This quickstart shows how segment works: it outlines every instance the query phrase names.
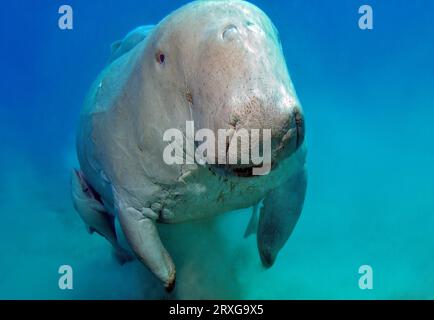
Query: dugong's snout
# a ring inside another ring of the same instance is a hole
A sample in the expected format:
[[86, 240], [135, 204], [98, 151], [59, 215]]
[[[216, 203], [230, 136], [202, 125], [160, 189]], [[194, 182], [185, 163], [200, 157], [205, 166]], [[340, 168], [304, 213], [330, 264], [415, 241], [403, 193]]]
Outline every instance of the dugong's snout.
[[[258, 175], [264, 175], [277, 168], [280, 162], [295, 153], [304, 142], [305, 134], [305, 123], [303, 114], [301, 108], [296, 106], [278, 108], [274, 106], [267, 107], [260, 103], [258, 99], [251, 99], [247, 105], [237, 109], [231, 114], [229, 123], [230, 131], [229, 138], [226, 145], [226, 164], [212, 166], [218, 171], [222, 169], [227, 174], [232, 174], [239, 177], [250, 177]], [[248, 146], [242, 144], [244, 141], [248, 141]], [[260, 168], [264, 169], [261, 171], [254, 171]]]

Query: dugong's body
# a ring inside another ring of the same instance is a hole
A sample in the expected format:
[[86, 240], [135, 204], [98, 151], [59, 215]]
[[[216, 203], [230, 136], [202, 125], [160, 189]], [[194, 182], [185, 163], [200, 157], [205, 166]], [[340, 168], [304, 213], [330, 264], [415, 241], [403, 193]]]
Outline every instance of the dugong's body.
[[[191, 3], [174, 12], [157, 25], [140, 27], [130, 32], [124, 40], [113, 44], [109, 63], [93, 84], [87, 97], [81, 114], [77, 138], [77, 149], [80, 167], [73, 175], [72, 186], [74, 206], [91, 231], [97, 231], [111, 242], [122, 259], [128, 255], [119, 244], [114, 225], [118, 221], [132, 251], [169, 289], [174, 286], [175, 268], [159, 237], [155, 223], [176, 223], [210, 216], [241, 208], [256, 207], [263, 200], [257, 230], [260, 257], [265, 266], [271, 266], [277, 254], [292, 232], [302, 208], [306, 187], [304, 129], [302, 110], [289, 77], [276, 30], [265, 14], [253, 5], [239, 1], [201, 1]], [[271, 172], [258, 176], [252, 174], [253, 166], [232, 164], [168, 164], [163, 161], [163, 154], [167, 144], [162, 137], [168, 129], [176, 128], [186, 132], [186, 121], [194, 121], [194, 129], [208, 128], [213, 131], [228, 129], [233, 135], [242, 129], [270, 129], [272, 152]]]

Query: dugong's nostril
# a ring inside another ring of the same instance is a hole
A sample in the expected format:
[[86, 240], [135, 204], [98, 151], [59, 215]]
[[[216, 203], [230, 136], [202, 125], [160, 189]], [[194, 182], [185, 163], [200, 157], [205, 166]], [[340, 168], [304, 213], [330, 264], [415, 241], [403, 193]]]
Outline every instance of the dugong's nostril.
[[234, 39], [238, 34], [238, 29], [235, 25], [231, 24], [227, 26], [226, 26], [222, 34], [222, 38], [229, 41]]

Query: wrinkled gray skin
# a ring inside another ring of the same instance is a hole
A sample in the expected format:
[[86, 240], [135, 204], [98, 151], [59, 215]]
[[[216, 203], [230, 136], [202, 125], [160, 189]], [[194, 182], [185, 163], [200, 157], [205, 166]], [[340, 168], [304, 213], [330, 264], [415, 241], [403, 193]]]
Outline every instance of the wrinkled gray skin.
[[[130, 32], [124, 40], [112, 45], [112, 57], [91, 88], [82, 110], [77, 139], [78, 156], [81, 168], [72, 174], [72, 183], [74, 206], [91, 231], [96, 231], [111, 242], [122, 262], [128, 260], [128, 254], [118, 243], [114, 221], [118, 219], [122, 231], [134, 255], [161, 280], [169, 291], [175, 282], [175, 266], [159, 238], [156, 223], [174, 223], [207, 217], [233, 210], [255, 206], [263, 200], [257, 225], [257, 238], [260, 257], [266, 268], [272, 265], [278, 252], [290, 236], [301, 212], [306, 188], [304, 129], [302, 110], [289, 76], [276, 30], [266, 15], [255, 6], [242, 1], [201, 1], [191, 3], [177, 10], [155, 26], [140, 27]], [[272, 170], [268, 175], [251, 176], [251, 167], [235, 165], [166, 165], [161, 157], [168, 142], [162, 142], [164, 130], [178, 128], [185, 131], [185, 124], [189, 119], [195, 121], [195, 129], [208, 128], [217, 133], [217, 129], [272, 129]]]

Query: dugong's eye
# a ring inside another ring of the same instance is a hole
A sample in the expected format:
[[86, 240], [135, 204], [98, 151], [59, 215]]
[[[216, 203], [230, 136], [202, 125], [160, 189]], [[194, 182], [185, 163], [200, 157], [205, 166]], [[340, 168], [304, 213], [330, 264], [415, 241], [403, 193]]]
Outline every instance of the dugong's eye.
[[156, 59], [159, 64], [163, 64], [165, 61], [165, 56], [162, 52], [158, 51], [156, 54]]

